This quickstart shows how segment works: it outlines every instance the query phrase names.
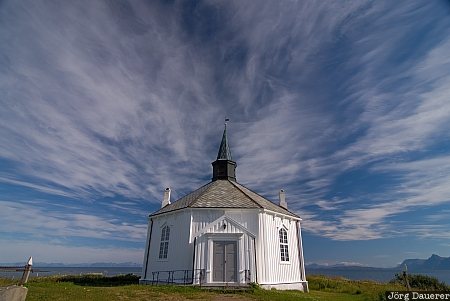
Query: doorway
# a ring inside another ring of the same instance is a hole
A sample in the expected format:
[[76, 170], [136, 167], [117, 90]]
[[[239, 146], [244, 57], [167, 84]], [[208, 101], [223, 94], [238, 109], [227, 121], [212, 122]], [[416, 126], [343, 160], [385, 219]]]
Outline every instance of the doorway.
[[237, 263], [236, 261], [237, 245], [235, 241], [214, 241], [213, 248], [213, 282], [237, 282]]

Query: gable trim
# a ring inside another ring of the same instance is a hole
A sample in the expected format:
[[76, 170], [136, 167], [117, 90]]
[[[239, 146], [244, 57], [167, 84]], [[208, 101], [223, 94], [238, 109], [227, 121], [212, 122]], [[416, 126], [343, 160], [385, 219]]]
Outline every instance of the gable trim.
[[198, 232], [194, 233], [192, 237], [195, 238], [204, 234], [209, 230], [219, 223], [226, 221], [232, 224], [243, 232], [254, 238], [257, 237], [245, 227], [233, 219], [226, 215], [222, 215], [222, 216], [210, 223]]
[[287, 218], [285, 219], [294, 220], [302, 221], [302, 218], [298, 217], [300, 216], [295, 216], [282, 213], [273, 211], [273, 210], [268, 209], [264, 208], [261, 208], [261, 209], [264, 213], [268, 213], [274, 215], [275, 217], [277, 216], [281, 216]]

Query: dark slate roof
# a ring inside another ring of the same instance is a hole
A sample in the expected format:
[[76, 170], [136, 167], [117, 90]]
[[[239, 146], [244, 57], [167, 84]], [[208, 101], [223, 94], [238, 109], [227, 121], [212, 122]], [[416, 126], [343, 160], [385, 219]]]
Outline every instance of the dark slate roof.
[[232, 161], [232, 158], [230, 149], [228, 143], [227, 136], [227, 132], [226, 123], [225, 126], [221, 142], [218, 153], [217, 158], [217, 160], [228, 160]]
[[242, 185], [230, 180], [216, 180], [205, 185], [183, 197], [151, 214], [152, 216], [184, 208], [262, 208], [283, 214], [299, 218], [299, 216], [275, 204], [254, 192]]

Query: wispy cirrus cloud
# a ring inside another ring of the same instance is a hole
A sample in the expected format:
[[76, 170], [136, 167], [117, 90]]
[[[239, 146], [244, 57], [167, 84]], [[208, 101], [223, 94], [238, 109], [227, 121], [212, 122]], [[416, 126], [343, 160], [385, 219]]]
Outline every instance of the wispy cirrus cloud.
[[[168, 28], [161, 24], [152, 27], [148, 24], [156, 14], [147, 8], [148, 17], [144, 21], [137, 16], [139, 7], [110, 7], [99, 3], [87, 5], [93, 10], [84, 11], [84, 3], [56, 7], [51, 14], [41, 2], [19, 7], [10, 3], [3, 11], [7, 26], [3, 27], [2, 35], [6, 41], [3, 52], [8, 59], [8, 67], [0, 80], [3, 92], [1, 157], [17, 162], [24, 174], [56, 184], [85, 197], [93, 192], [103, 195], [121, 194], [130, 197], [155, 197], [161, 188], [171, 184], [173, 176], [168, 165], [200, 158], [204, 153], [204, 136], [194, 132], [196, 128], [202, 127], [213, 118], [217, 109], [204, 97], [210, 93], [200, 83], [207, 84], [209, 67], [198, 58], [192, 61], [196, 54], [190, 52], [182, 40], [179, 26], [175, 24]], [[131, 14], [128, 18], [139, 23], [143, 31], [132, 28], [129, 36], [123, 34], [124, 29], [115, 17], [124, 10]], [[175, 34], [174, 38], [164, 39], [163, 43], [147, 43], [170, 34]], [[189, 118], [184, 113], [192, 111], [197, 118]], [[188, 173], [197, 167], [191, 166], [184, 173]], [[202, 110], [194, 111], [196, 106], [201, 106]]]
[[[4, 225], [8, 225], [8, 228], [1, 231], [10, 233], [15, 232], [34, 236], [55, 237], [79, 237], [101, 239], [107, 240], [112, 239], [122, 241], [129, 241], [142, 243], [142, 237], [145, 237], [147, 226], [145, 222], [140, 224], [131, 224], [112, 216], [104, 217], [97, 215], [59, 210], [51, 211], [47, 208], [40, 208], [36, 207], [31, 203], [12, 202], [4, 200], [0, 202], [0, 207], [2, 214], [0, 217], [0, 222]], [[21, 222], [16, 222], [19, 217]]]
[[[34, 260], [40, 262], [52, 263], [59, 262], [70, 264], [108, 262], [113, 262], [117, 263], [130, 262], [141, 263], [144, 255], [143, 249], [141, 248], [102, 247], [74, 246], [68, 246], [63, 243], [59, 243], [55, 241], [50, 243], [46, 242], [31, 240], [21, 240], [17, 239], [13, 240], [0, 238], [0, 252], [2, 255], [2, 262], [15, 262], [22, 261], [32, 255]], [[14, 249], [7, 246], [12, 243], [15, 247]]]
[[[449, 119], [446, 100], [448, 76], [436, 62], [441, 62], [444, 66], [449, 63], [444, 51], [449, 48], [448, 42], [439, 35], [409, 53], [398, 57], [397, 62], [390, 62], [401, 48], [397, 40], [408, 40], [410, 33], [420, 29], [430, 21], [413, 19], [431, 9], [427, 5], [411, 4], [400, 7], [394, 6], [387, 15], [382, 5], [363, 5], [354, 11], [345, 10], [342, 16], [336, 13], [333, 20], [330, 31], [323, 31], [316, 39], [323, 48], [325, 40], [338, 32], [351, 46], [349, 60], [336, 63], [336, 70], [353, 70], [349, 77], [338, 80], [348, 92], [343, 99], [336, 99], [335, 103], [340, 104], [343, 121], [336, 123], [337, 117], [334, 113], [320, 110], [316, 116], [303, 107], [301, 97], [308, 97], [286, 86], [278, 87], [278, 91], [285, 90], [290, 92], [294, 100], [287, 105], [282, 101], [275, 103], [267, 109], [260, 123], [255, 123], [251, 132], [255, 133], [252, 152], [247, 152], [252, 159], [250, 166], [261, 168], [260, 172], [252, 172], [253, 178], [257, 177], [259, 181], [264, 181], [265, 188], [271, 185], [272, 178], [260, 177], [264, 170], [277, 171], [281, 172], [288, 184], [290, 177], [307, 181], [302, 190], [310, 184], [322, 194], [326, 191], [337, 176], [353, 168], [360, 168], [367, 164], [383, 160], [392, 155], [400, 155], [433, 147], [434, 142], [433, 137], [442, 135], [446, 136], [446, 125]], [[352, 25], [360, 23], [369, 24], [374, 19], [373, 31], [368, 34], [352, 29]], [[276, 150], [275, 156], [263, 156], [265, 152], [270, 153], [270, 146]], [[241, 148], [245, 151], [249, 143], [248, 139], [241, 142]], [[386, 24], [398, 24], [398, 18], [402, 19], [401, 26], [390, 26]], [[383, 39], [392, 32], [393, 39]], [[443, 24], [437, 24], [436, 28], [442, 28]], [[284, 172], [282, 166], [290, 166]], [[307, 133], [314, 137], [308, 140]], [[280, 34], [275, 29], [273, 35]], [[266, 168], [266, 164], [270, 164], [272, 168]], [[304, 158], [299, 161], [300, 153]], [[305, 114], [307, 121], [303, 124]], [[264, 162], [257, 165], [253, 162]], [[320, 95], [315, 95], [320, 100]]]
[[[374, 201], [365, 206], [357, 206], [360, 199], [356, 199], [351, 203], [354, 207], [350, 209], [344, 208], [330, 215], [331, 220], [325, 221], [320, 221], [321, 217], [313, 213], [307, 213], [304, 217], [307, 221], [304, 226], [312, 232], [341, 240], [368, 239], [409, 235], [426, 238], [446, 238], [445, 231], [449, 224], [445, 222], [449, 215], [448, 210], [438, 206], [450, 206], [450, 190], [448, 186], [450, 180], [449, 159], [448, 155], [429, 159], [425, 159], [406, 162], [385, 164], [376, 168], [380, 172], [394, 173], [401, 178], [395, 186], [386, 191], [382, 191], [371, 195]], [[403, 214], [419, 214], [421, 218], [404, 220], [397, 218]], [[436, 208], [432, 214], [422, 210]], [[324, 202], [320, 201], [319, 206]]]

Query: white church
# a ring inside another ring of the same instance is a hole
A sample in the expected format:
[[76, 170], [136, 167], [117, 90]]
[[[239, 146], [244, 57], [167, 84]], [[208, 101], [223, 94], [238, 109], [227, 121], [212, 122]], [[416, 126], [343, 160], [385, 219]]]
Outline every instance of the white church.
[[236, 162], [233, 161], [227, 139], [226, 123], [217, 158], [212, 164], [213, 168], [212, 181], [174, 202], [170, 200], [170, 188], [165, 189], [161, 208], [149, 216], [148, 232], [140, 284], [174, 283], [207, 286], [245, 286], [251, 283], [256, 283], [267, 289], [275, 288], [280, 290], [289, 289], [308, 291], [308, 284], [306, 280], [302, 245], [300, 217], [288, 210], [284, 190], [279, 190], [279, 205], [275, 204], [236, 181]]

